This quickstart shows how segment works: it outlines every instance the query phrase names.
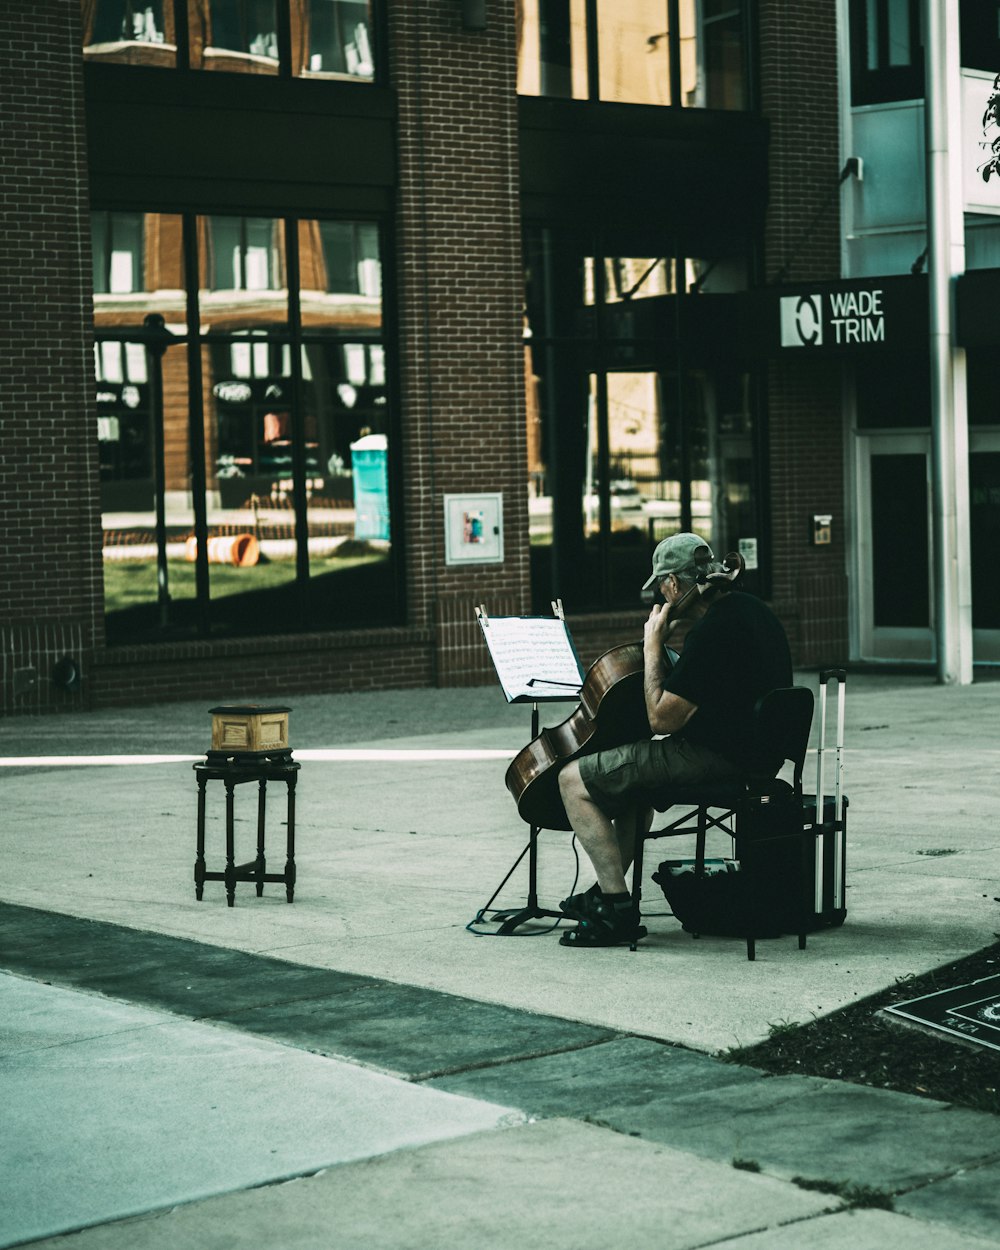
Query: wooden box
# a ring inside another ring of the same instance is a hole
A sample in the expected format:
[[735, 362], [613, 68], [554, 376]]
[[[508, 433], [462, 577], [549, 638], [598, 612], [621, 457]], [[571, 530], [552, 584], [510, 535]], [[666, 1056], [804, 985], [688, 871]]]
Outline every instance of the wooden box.
[[257, 757], [289, 753], [288, 724], [289, 707], [265, 707], [258, 705], [225, 705], [210, 709], [212, 720], [211, 754], [216, 755]]

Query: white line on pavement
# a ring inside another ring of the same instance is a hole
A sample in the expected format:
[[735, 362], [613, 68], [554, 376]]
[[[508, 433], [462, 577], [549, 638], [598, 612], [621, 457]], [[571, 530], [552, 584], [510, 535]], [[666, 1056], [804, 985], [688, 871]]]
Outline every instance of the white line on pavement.
[[[392, 761], [406, 762], [509, 760], [517, 753], [517, 749], [420, 749], [347, 748], [343, 749], [306, 749], [293, 751], [293, 759], [301, 761], [337, 762]], [[203, 755], [138, 754], [122, 755], [67, 755], [0, 757], [0, 767], [63, 767], [141, 765], [198, 762], [205, 760]]]

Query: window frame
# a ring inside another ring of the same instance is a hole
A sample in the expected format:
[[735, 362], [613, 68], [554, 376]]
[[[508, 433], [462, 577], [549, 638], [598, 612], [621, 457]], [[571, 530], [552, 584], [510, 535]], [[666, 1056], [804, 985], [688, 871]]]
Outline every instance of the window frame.
[[[890, 0], [850, 0], [848, 8], [851, 102], [854, 107], [923, 98], [925, 93], [922, 20], [920, 0], [907, 0], [909, 12], [911, 62], [906, 65], [892, 66], [888, 62], [889, 10]], [[868, 12], [874, 4], [878, 26], [875, 34], [878, 64], [874, 69], [868, 67], [869, 33]]]
[[[280, 632], [291, 633], [311, 628], [339, 629], [405, 624], [404, 516], [401, 471], [401, 423], [398, 401], [398, 336], [392, 284], [392, 230], [389, 215], [361, 212], [318, 215], [309, 211], [274, 218], [282, 226], [283, 254], [279, 259], [286, 271], [289, 295], [288, 325], [260, 335], [203, 329], [200, 322], [199, 219], [215, 217], [253, 218], [261, 215], [252, 210], [243, 215], [209, 208], [173, 213], [163, 206], [147, 206], [142, 210], [127, 207], [96, 208], [94, 216], [134, 212], [144, 224], [147, 215], [166, 213], [182, 219], [184, 289], [187, 306], [186, 333], [174, 333], [170, 346], [186, 350], [189, 466], [197, 554], [194, 620], [187, 619], [188, 637], [218, 637], [218, 628], [214, 628], [207, 552], [209, 467], [206, 460], [206, 424], [203, 350], [216, 351], [233, 344], [266, 345], [270, 355], [286, 350], [290, 364], [289, 409], [296, 547], [294, 580], [290, 580], [289, 629]], [[391, 539], [386, 586], [387, 611], [373, 621], [328, 620], [322, 608], [323, 596], [310, 593], [310, 555], [308, 547], [307, 481], [311, 473], [307, 458], [302, 358], [307, 345], [354, 344], [364, 342], [367, 361], [375, 348], [380, 352], [385, 377], [380, 386], [385, 398], [384, 428], [389, 440], [388, 486]], [[341, 221], [376, 227], [382, 291], [380, 324], [377, 331], [325, 326], [320, 332], [302, 322], [299, 300], [299, 221]], [[141, 343], [156, 340], [156, 332], [148, 329], [149, 313], [136, 307], [136, 324], [95, 324], [95, 356], [106, 342]], [[152, 440], [162, 443], [165, 417], [154, 397], [150, 413]], [[175, 623], [161, 619], [157, 637], [172, 637]], [[113, 641], [125, 646], [137, 640], [125, 637]], [[240, 631], [229, 630], [225, 636], [240, 636]]]
[[[360, 87], [384, 86], [388, 80], [385, 0], [368, 0], [370, 20], [367, 32], [372, 59], [372, 74], [368, 78], [340, 72], [295, 73], [293, 63], [292, 6], [297, 0], [274, 0], [277, 50], [277, 62], [275, 70], [264, 77], [324, 84], [354, 84]], [[87, 57], [87, 44], [83, 48], [84, 60], [92, 59], [92, 63], [123, 65], [130, 68], [146, 68], [167, 69], [198, 74], [247, 76], [243, 71], [197, 67], [191, 65], [191, 45], [188, 0], [161, 0], [164, 8], [164, 28], [173, 27], [174, 44], [148, 44], [144, 41], [126, 41], [140, 47], [163, 47], [175, 50], [173, 64], [146, 62], [114, 61]], [[250, 57], [254, 54], [232, 48], [232, 55]], [[171, 21], [167, 16], [167, 5], [172, 5]], [[312, 0], [298, 0], [306, 7]]]
[[[669, 104], [639, 105], [649, 107], [721, 112], [747, 112], [756, 108], [756, 91], [753, 78], [756, 62], [756, 0], [731, 0], [739, 8], [742, 62], [742, 79], [744, 103], [740, 109], [722, 109], [700, 104], [684, 104], [683, 93], [680, 10], [680, 0], [660, 0], [664, 13], [669, 85]], [[585, 97], [537, 92], [537, 99], [571, 99], [579, 103], [601, 104], [613, 106], [623, 103], [637, 103], [610, 99], [601, 94], [599, 0], [584, 0], [584, 61], [587, 89]], [[732, 15], [726, 13], [709, 17], [702, 26], [716, 25]], [[569, 65], [566, 69], [570, 82], [575, 68]], [[703, 65], [703, 53], [699, 44], [699, 65]]]

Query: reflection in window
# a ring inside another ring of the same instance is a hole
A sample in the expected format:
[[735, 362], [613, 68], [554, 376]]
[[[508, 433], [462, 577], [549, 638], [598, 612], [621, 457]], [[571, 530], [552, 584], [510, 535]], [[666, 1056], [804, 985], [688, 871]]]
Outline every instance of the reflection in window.
[[176, 55], [173, 0], [81, 0], [84, 56], [89, 60], [133, 64], [172, 66], [176, 64]]
[[[184, 344], [170, 345], [159, 360], [159, 375], [154, 372], [145, 343], [99, 339], [95, 345], [97, 428], [102, 513], [104, 601], [108, 641], [118, 642], [144, 635], [153, 621], [172, 627], [186, 617], [190, 623], [195, 591], [194, 567], [188, 558], [188, 542], [193, 525], [188, 427], [187, 359]], [[155, 414], [162, 411], [163, 499], [164, 547], [158, 546], [155, 480], [156, 439]]]
[[[604, 259], [605, 274], [604, 293], [605, 301], [609, 303], [660, 296], [675, 293], [676, 263], [674, 258], [617, 258]], [[593, 258], [588, 258], [589, 266], [593, 267]]]
[[720, 370], [711, 372], [695, 370], [687, 374], [685, 408], [687, 429], [692, 519], [693, 528], [704, 535], [718, 553], [738, 549], [739, 541], [756, 535], [753, 477], [752, 429], [749, 374]]
[[597, 326], [593, 311], [594, 270], [589, 255], [593, 247], [589, 239], [575, 236], [572, 232], [542, 226], [527, 229], [524, 240], [527, 324], [527, 332], [533, 336], [593, 335]]
[[278, 44], [275, 0], [188, 0], [190, 63], [193, 68], [233, 72], [276, 74], [278, 70]]
[[921, 47], [919, 0], [850, 0], [850, 20], [852, 101], [855, 105], [918, 98], [923, 95], [923, 55]]
[[213, 216], [199, 219], [199, 243], [201, 274], [200, 302], [203, 332], [264, 329], [287, 322], [288, 306], [283, 248], [284, 224], [279, 219], [270, 218]]
[[294, 504], [295, 458], [292, 406], [293, 391], [290, 344], [257, 339], [214, 342], [203, 351], [204, 417], [209, 573], [213, 625], [228, 632], [237, 626], [240, 612], [254, 613], [259, 627], [280, 629], [281, 595], [288, 595], [297, 575]]
[[291, 478], [293, 468], [290, 415], [292, 390], [289, 345], [258, 340], [213, 344], [208, 357], [209, 367], [206, 389], [209, 395], [206, 407], [208, 445], [214, 448], [210, 490], [216, 490], [218, 503], [223, 507], [238, 507], [246, 504], [252, 494], [269, 498], [282, 490], [279, 478]]
[[669, 105], [672, 101], [669, 66], [670, 41], [665, 0], [598, 0], [598, 42], [600, 74], [600, 100], [653, 105]]
[[317, 343], [304, 345], [302, 359], [305, 422], [313, 440], [316, 465], [312, 470], [308, 506], [308, 542], [311, 594], [319, 605], [331, 604], [350, 587], [376, 604], [386, 603], [390, 588], [388, 563], [391, 550], [388, 419], [384, 353], [379, 343]]
[[291, 21], [293, 52], [293, 73], [303, 76], [372, 81], [374, 77], [374, 63], [371, 40], [372, 20], [370, 0], [293, 0], [291, 7]]
[[588, 95], [585, 0], [517, 0], [516, 11], [518, 53], [518, 78], [517, 89], [520, 94], [562, 98], [586, 99]]
[[299, 221], [298, 227], [302, 322], [311, 329], [378, 330], [381, 325], [381, 302], [382, 278], [378, 227], [372, 222]]
[[680, 0], [681, 98], [685, 106], [737, 110], [745, 108], [747, 104], [743, 63], [743, 29], [742, 0]]
[[678, 426], [676, 420], [668, 422], [665, 415], [659, 374], [651, 372], [615, 372], [607, 376], [608, 443], [609, 447], [609, 511], [612, 534], [635, 531], [635, 538], [645, 545], [649, 531], [665, 527], [668, 533], [680, 528], [681, 500]]
[[276, 221], [266, 218], [232, 218], [214, 217], [209, 219], [210, 257], [210, 288], [216, 290], [243, 290], [248, 291], [273, 290], [279, 287], [278, 276], [280, 267], [276, 235]]
[[143, 216], [136, 213], [94, 212], [92, 216], [92, 253], [94, 294], [118, 294], [144, 290], [143, 253]]
[[697, 531], [723, 553], [758, 535], [750, 375], [723, 367], [707, 367], [697, 339], [678, 341], [677, 332], [690, 312], [711, 325], [713, 291], [724, 292], [745, 286], [745, 264], [739, 256], [712, 261], [676, 256], [601, 254], [598, 238], [535, 225], [525, 232], [527, 326], [525, 336], [528, 503], [533, 608], [538, 611], [559, 596], [576, 611], [636, 606], [654, 542], [680, 529]]
[[[688, 107], [736, 110], [747, 108], [745, 0], [678, 0], [676, 9], [668, 0], [592, 0], [592, 4], [583, 0], [517, 0], [518, 90], [521, 94], [651, 105], [679, 104]], [[588, 64], [597, 64], [597, 81], [588, 81]], [[596, 22], [588, 22], [588, 14], [595, 13]], [[674, 27], [670, 21], [675, 12], [678, 19]]]
[[[210, 633], [237, 634], [398, 621], [389, 507], [389, 417], [382, 326], [379, 227], [371, 221], [303, 221], [288, 240], [282, 219], [244, 217], [199, 217], [97, 212], [93, 216], [96, 348], [97, 428], [104, 526], [108, 638], [116, 642]], [[203, 339], [199, 358], [188, 357], [184, 233], [198, 241], [198, 308]], [[303, 290], [290, 319], [286, 274], [297, 267], [285, 247], [297, 248]], [[162, 315], [170, 338], [161, 359], [143, 321], [150, 312]], [[200, 563], [195, 516], [205, 523], [207, 565]], [[164, 498], [157, 499], [157, 473], [163, 468]], [[131, 326], [148, 339], [128, 341]], [[166, 536], [157, 523], [162, 505]]]
[[148, 485], [152, 477], [152, 449], [146, 349], [142, 344], [117, 341], [97, 341], [95, 345], [95, 379], [97, 384], [98, 438], [101, 483], [143, 481]]
[[868, 30], [867, 51], [867, 69], [876, 70], [884, 65], [892, 67], [910, 65], [914, 59], [914, 50], [917, 19], [909, 0], [866, 0]]

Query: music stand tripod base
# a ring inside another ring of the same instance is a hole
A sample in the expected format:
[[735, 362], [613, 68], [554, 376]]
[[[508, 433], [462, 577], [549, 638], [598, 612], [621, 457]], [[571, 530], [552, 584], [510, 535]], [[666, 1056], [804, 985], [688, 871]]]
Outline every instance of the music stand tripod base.
[[480, 910], [479, 916], [482, 917], [491, 910], [491, 905], [523, 858], [525, 853], [529, 853], [529, 888], [527, 900], [522, 907], [497, 910], [492, 912], [491, 921], [503, 920], [496, 936], [506, 936], [514, 934], [515, 930], [530, 920], [552, 918], [567, 918], [563, 912], [539, 907], [537, 893], [537, 838], [541, 827], [530, 826], [529, 841], [495, 891], [488, 903]]

